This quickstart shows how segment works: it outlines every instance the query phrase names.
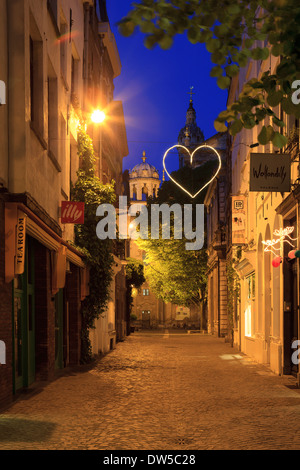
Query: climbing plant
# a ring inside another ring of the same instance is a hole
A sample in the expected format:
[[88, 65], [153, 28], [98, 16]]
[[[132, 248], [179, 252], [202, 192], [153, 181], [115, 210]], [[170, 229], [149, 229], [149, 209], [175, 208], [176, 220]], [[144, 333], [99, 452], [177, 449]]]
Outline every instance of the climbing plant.
[[89, 336], [89, 330], [95, 326], [95, 322], [105, 310], [109, 299], [110, 286], [113, 274], [112, 267], [113, 262], [112, 247], [112, 241], [108, 239], [104, 240], [99, 240], [96, 234], [96, 226], [100, 218], [96, 216], [96, 209], [101, 204], [108, 203], [113, 204], [115, 201], [114, 181], [109, 184], [103, 184], [95, 173], [95, 164], [96, 160], [92, 140], [88, 135], [82, 126], [79, 131], [78, 136], [78, 152], [80, 164], [80, 168], [77, 172], [77, 180], [72, 190], [72, 201], [85, 202], [85, 220], [84, 224], [75, 226], [75, 244], [85, 253], [90, 269], [90, 280], [89, 284], [90, 292], [82, 304], [81, 352], [81, 363], [89, 363], [92, 357]]
[[[139, 289], [145, 281], [144, 272], [144, 268], [143, 263], [139, 260], [132, 258], [127, 258], [127, 264], [125, 269], [126, 275], [126, 289], [127, 311], [127, 320], [132, 319], [133, 321], [133, 317], [131, 313], [133, 303], [133, 299], [132, 292], [133, 288]], [[130, 322], [128, 320], [128, 328]]]
[[237, 273], [234, 268], [234, 260], [230, 258], [227, 262], [226, 277], [227, 275], [227, 305], [228, 325], [228, 329], [231, 335], [231, 340], [233, 343], [234, 314], [235, 306], [238, 304], [240, 295], [240, 288], [239, 277]]

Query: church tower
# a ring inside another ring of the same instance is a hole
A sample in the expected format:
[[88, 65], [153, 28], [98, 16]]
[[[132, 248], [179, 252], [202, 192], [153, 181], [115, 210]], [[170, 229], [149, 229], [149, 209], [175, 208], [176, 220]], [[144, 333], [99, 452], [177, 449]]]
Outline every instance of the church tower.
[[[184, 127], [180, 131], [178, 137], [178, 144], [182, 145], [188, 148], [191, 153], [196, 148], [204, 142], [204, 136], [202, 130], [197, 126], [196, 117], [196, 112], [193, 106], [193, 101], [192, 97], [193, 93], [193, 87], [190, 87], [190, 91], [188, 94], [190, 95], [189, 106], [186, 115], [186, 122]], [[181, 149], [178, 149], [179, 157], [179, 169], [186, 165], [189, 165], [190, 161], [189, 155]]]

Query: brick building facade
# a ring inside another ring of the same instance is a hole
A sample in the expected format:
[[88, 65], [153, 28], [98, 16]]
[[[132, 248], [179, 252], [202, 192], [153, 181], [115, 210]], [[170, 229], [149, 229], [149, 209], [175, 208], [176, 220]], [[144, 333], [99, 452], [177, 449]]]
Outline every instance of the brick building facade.
[[[104, 2], [101, 2], [102, 19], [97, 10], [98, 2], [77, 0], [16, 0], [12, 2], [1, 0], [0, 5], [0, 78], [7, 86], [6, 104], [0, 106], [0, 337], [6, 348], [6, 364], [0, 364], [0, 408], [12, 400], [13, 396], [37, 381], [53, 379], [58, 369], [79, 363], [81, 351], [81, 303], [88, 294], [88, 267], [84, 256], [74, 248], [74, 226], [61, 223], [61, 202], [70, 200], [71, 187], [75, 182], [79, 162], [77, 152], [77, 133], [80, 114], [86, 120], [88, 133], [93, 137], [96, 154], [101, 153], [106, 174], [105, 179], [98, 167], [98, 174], [105, 183], [115, 178], [118, 187], [122, 186], [122, 158], [128, 153], [122, 103], [113, 101], [113, 79], [120, 71], [120, 63], [113, 41], [107, 42], [110, 31]], [[111, 115], [118, 124], [111, 124], [115, 145], [107, 151], [108, 131], [104, 135], [105, 149], [99, 148], [99, 131], [87, 123], [91, 110], [99, 107], [109, 107]]]

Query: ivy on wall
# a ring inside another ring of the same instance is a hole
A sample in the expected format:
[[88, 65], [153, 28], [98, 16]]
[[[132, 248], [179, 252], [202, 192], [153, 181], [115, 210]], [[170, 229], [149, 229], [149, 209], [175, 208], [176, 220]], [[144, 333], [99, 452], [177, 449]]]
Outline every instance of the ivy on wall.
[[72, 189], [72, 200], [85, 203], [85, 224], [75, 226], [75, 243], [86, 256], [90, 269], [90, 293], [82, 303], [81, 353], [81, 363], [87, 363], [91, 361], [92, 357], [91, 343], [89, 337], [89, 330], [95, 326], [95, 320], [99, 318], [105, 311], [109, 300], [110, 286], [112, 280], [113, 274], [112, 266], [113, 262], [112, 247], [112, 240], [99, 240], [96, 234], [96, 226], [99, 220], [96, 216], [96, 209], [101, 204], [108, 203], [113, 204], [116, 199], [113, 180], [110, 184], [103, 184], [95, 173], [95, 164], [96, 160], [92, 140], [81, 126], [78, 136], [78, 152], [80, 164], [80, 168], [77, 172], [77, 180], [75, 185]]
[[240, 296], [240, 280], [238, 275], [234, 268], [234, 259], [229, 259], [227, 262], [226, 277], [227, 275], [227, 303], [228, 325], [228, 332], [231, 333], [231, 340], [233, 344], [234, 313], [237, 304], [238, 304]]
[[144, 275], [144, 266], [142, 261], [132, 258], [127, 258], [127, 264], [125, 269], [126, 273], [126, 304], [127, 312], [128, 328], [127, 332], [129, 333], [129, 327], [130, 323], [129, 319], [134, 320], [133, 316], [131, 316], [131, 312], [133, 304], [133, 300], [132, 291], [133, 288], [138, 289], [142, 286], [142, 284], [146, 281]]

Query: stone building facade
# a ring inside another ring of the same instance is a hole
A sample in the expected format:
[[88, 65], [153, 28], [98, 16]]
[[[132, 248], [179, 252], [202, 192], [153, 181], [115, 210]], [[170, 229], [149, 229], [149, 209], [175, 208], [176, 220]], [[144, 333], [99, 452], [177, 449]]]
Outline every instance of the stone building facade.
[[228, 185], [227, 180], [228, 174], [226, 165], [227, 161], [228, 137], [227, 133], [219, 133], [206, 141], [206, 143], [216, 149], [221, 156], [222, 166], [220, 171], [216, 178], [210, 184], [207, 191], [204, 202], [206, 208], [208, 267], [207, 273], [208, 277], [207, 283], [208, 301], [208, 314], [207, 325], [208, 333], [221, 337], [226, 337], [228, 333], [227, 291], [227, 278], [226, 274], [227, 254], [227, 240], [226, 235], [227, 213], [227, 201]]
[[[85, 258], [71, 243], [74, 239], [74, 226], [61, 223], [61, 203], [70, 201], [70, 187], [76, 180], [76, 172], [79, 166], [77, 150], [78, 110], [88, 120], [91, 108], [106, 104], [101, 92], [101, 69], [95, 55], [92, 63], [89, 52], [96, 46], [103, 51], [103, 56], [108, 62], [110, 54], [105, 44], [105, 32], [98, 30], [100, 20], [96, 13], [97, 2], [76, 0], [16, 0], [12, 2], [1, 0], [0, 5], [0, 78], [6, 85], [6, 104], [0, 107], [0, 315], [0, 339], [6, 345], [6, 364], [0, 364], [0, 406], [5, 406], [15, 394], [39, 380], [47, 380], [54, 377], [57, 369], [79, 363], [81, 348], [81, 302], [88, 294], [88, 270]], [[112, 173], [108, 176], [121, 180], [122, 157], [126, 155], [127, 144], [121, 104], [116, 102], [114, 108], [121, 117], [115, 152], [108, 154], [112, 160], [117, 157], [115, 165], [117, 176]], [[111, 82], [105, 95], [113, 108], [113, 86]], [[116, 69], [110, 64], [109, 75], [112, 81]]]
[[[237, 305], [237, 313], [234, 318], [234, 343], [244, 352], [260, 363], [264, 364], [277, 374], [292, 374], [299, 378], [299, 365], [292, 361], [293, 343], [299, 339], [299, 295], [300, 291], [299, 268], [299, 260], [288, 258], [288, 252], [293, 248], [286, 243], [281, 243], [279, 252], [283, 259], [278, 267], [273, 267], [272, 261], [275, 256], [269, 251], [265, 251], [264, 241], [276, 238], [274, 231], [292, 227], [295, 248], [299, 247], [299, 200], [300, 196], [299, 179], [299, 120], [281, 113], [286, 126], [285, 130], [289, 136], [288, 145], [280, 151], [270, 143], [265, 146], [256, 145], [253, 149], [249, 146], [258, 143], [258, 136], [263, 125], [268, 125], [268, 118], [253, 129], [244, 129], [232, 139], [231, 165], [232, 169], [231, 177], [232, 195], [244, 196], [247, 208], [243, 242], [239, 244], [229, 243], [235, 270], [238, 275], [240, 286], [240, 294]], [[273, 153], [279, 162], [283, 153], [291, 154], [291, 190], [287, 192], [250, 191], [250, 153]], [[250, 61], [231, 82], [228, 103], [231, 104], [238, 96], [244, 84], [253, 77], [259, 78], [264, 71], [268, 71], [272, 74], [278, 64], [279, 58], [271, 56], [267, 61]]]

